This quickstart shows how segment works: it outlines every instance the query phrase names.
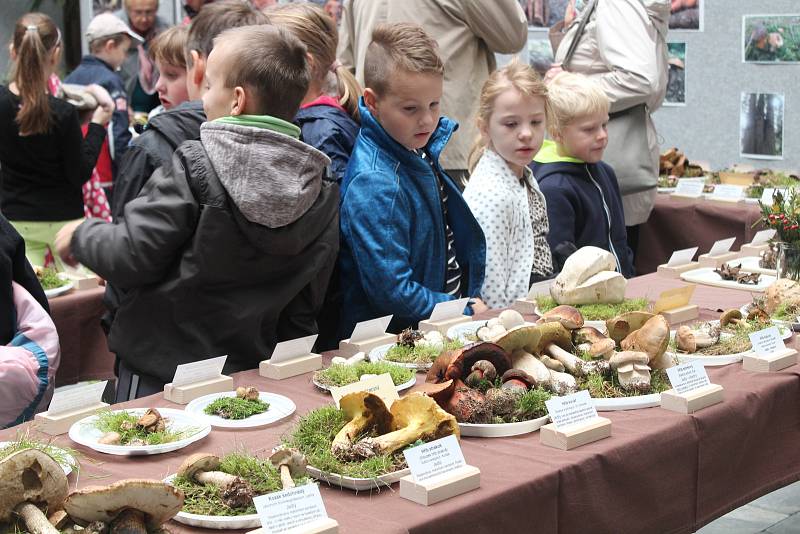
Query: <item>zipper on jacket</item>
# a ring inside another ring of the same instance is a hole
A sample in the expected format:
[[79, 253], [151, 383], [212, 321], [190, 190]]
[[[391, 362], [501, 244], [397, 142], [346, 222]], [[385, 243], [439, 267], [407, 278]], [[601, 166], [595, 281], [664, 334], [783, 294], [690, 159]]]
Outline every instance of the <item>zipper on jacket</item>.
[[621, 264], [613, 244], [611, 232], [611, 222], [610, 211], [608, 207], [601, 187], [595, 180], [589, 170], [588, 165], [584, 165], [590, 179], [597, 189], [600, 194], [608, 225], [608, 242], [611, 252], [615, 258], [618, 272], [622, 274]]

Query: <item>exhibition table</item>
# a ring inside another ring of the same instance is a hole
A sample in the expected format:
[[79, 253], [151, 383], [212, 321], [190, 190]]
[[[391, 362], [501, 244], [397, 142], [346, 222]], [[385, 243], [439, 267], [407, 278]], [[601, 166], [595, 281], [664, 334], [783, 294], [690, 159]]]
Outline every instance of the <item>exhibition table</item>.
[[[346, 533], [538, 532], [581, 533], [691, 532], [734, 508], [800, 478], [800, 365], [774, 374], [756, 374], [743, 371], [740, 364], [708, 369], [712, 381], [725, 387], [725, 401], [687, 416], [655, 408], [603, 413], [613, 424], [611, 437], [567, 452], [542, 446], [537, 433], [505, 438], [462, 438], [462, 447], [467, 462], [481, 469], [481, 488], [426, 508], [398, 497], [397, 486], [358, 493], [321, 483], [321, 492], [328, 513]], [[330, 401], [330, 396], [313, 387], [310, 374], [275, 382], [258, 376], [257, 370], [234, 374], [236, 385], [251, 385], [290, 397], [299, 408], [293, 417], [262, 429], [243, 431], [214, 430], [207, 438], [180, 451], [156, 456], [126, 457], [104, 455], [72, 443], [65, 435], [58, 438], [56, 443], [77, 448], [84, 456], [77, 486], [104, 485], [123, 478], [162, 478], [176, 471], [185, 455], [205, 450], [219, 455], [239, 448], [264, 455], [292, 428], [297, 417]], [[712, 310], [740, 306], [750, 300], [747, 292], [698, 286], [693, 301], [701, 307], [704, 319], [719, 316]], [[651, 275], [630, 280], [627, 296], [647, 296], [654, 300], [662, 290], [680, 286], [681, 282]], [[126, 407], [177, 406], [157, 395], [120, 405]], [[168, 526], [174, 533], [203, 531], [172, 522]], [[0, 432], [0, 440], [13, 439], [14, 429]]]

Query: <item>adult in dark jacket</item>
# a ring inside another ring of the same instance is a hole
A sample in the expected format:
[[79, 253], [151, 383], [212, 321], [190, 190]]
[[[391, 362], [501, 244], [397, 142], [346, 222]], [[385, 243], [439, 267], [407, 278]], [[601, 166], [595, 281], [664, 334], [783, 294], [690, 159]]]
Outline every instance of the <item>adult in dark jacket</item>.
[[303, 141], [323, 152], [330, 157], [331, 161], [330, 171], [331, 179], [341, 184], [359, 129], [359, 125], [338, 103], [333, 97], [322, 97], [308, 106], [302, 107], [297, 114], [294, 121], [301, 129], [301, 136]]

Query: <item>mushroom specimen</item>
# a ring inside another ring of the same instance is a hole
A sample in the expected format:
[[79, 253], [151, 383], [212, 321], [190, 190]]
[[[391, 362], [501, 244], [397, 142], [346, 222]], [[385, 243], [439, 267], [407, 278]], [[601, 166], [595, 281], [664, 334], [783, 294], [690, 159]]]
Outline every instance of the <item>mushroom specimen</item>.
[[515, 310], [508, 309], [501, 312], [498, 318], [503, 327], [507, 330], [520, 326], [524, 325], [525, 321], [523, 317], [520, 313]]
[[257, 388], [253, 386], [241, 386], [236, 388], [236, 397], [241, 398], [247, 400], [254, 400], [259, 399], [259, 392]]
[[782, 278], [777, 280], [766, 289], [765, 294], [765, 308], [768, 313], [772, 314], [777, 310], [780, 305], [800, 305], [800, 283], [788, 278]]
[[348, 358], [337, 356], [332, 358], [331, 364], [354, 365], [358, 363], [366, 360], [366, 356], [364, 352], [359, 352], [354, 355]]
[[302, 476], [306, 473], [307, 461], [304, 455], [299, 450], [292, 448], [280, 447], [275, 449], [270, 457], [270, 461], [276, 468], [280, 470], [282, 489], [287, 489], [295, 487], [293, 478]]
[[616, 272], [616, 260], [613, 254], [597, 247], [587, 246], [580, 249], [567, 258], [562, 269], [550, 289], [551, 296], [560, 304], [618, 303], [624, 300], [626, 281], [622, 274]]
[[548, 322], [539, 326], [542, 333], [535, 351], [538, 354], [546, 354], [562, 363], [569, 372], [575, 376], [582, 376], [587, 372], [584, 368], [587, 363], [568, 351], [572, 348], [572, 344], [570, 332], [559, 322]]
[[529, 389], [538, 385], [535, 378], [523, 370], [519, 369], [511, 369], [502, 375], [502, 389], [509, 390], [520, 394], [524, 393]]
[[743, 316], [740, 310], [736, 309], [730, 309], [724, 312], [723, 312], [720, 318], [720, 327], [724, 328], [729, 325], [732, 325], [736, 327], [743, 326], [748, 327], [747, 322], [743, 320]]
[[348, 394], [341, 398], [339, 405], [348, 420], [342, 429], [338, 432], [333, 441], [331, 449], [334, 455], [345, 458], [349, 457], [352, 453], [352, 444], [358, 437], [374, 430], [379, 434], [390, 432], [392, 421], [392, 416], [381, 398], [371, 393], [361, 391]]
[[541, 316], [537, 323], [540, 324], [551, 322], [560, 322], [566, 329], [573, 330], [583, 327], [584, 323], [584, 319], [580, 311], [572, 306], [566, 305], [559, 305], [541, 315]]
[[59, 534], [59, 532], [50, 522], [39, 506], [47, 508], [51, 513], [61, 507], [69, 490], [66, 477], [60, 465], [44, 452], [34, 449], [25, 449], [11, 454], [0, 462], [0, 522], [8, 521], [14, 513], [20, 516], [31, 534]]
[[81, 524], [85, 524], [100, 521], [109, 525], [109, 534], [122, 534], [145, 533], [158, 530], [167, 521], [178, 513], [183, 506], [184, 496], [181, 491], [163, 481], [139, 479], [120, 480], [108, 486], [89, 486], [70, 494], [64, 504], [64, 508], [72, 519]]
[[468, 386], [475, 387], [480, 384], [481, 381], [485, 380], [491, 382], [497, 377], [497, 373], [493, 364], [486, 360], [479, 360], [472, 365], [470, 369], [470, 374], [466, 377], [465, 382]]
[[619, 343], [632, 332], [640, 328], [650, 319], [655, 315], [651, 313], [642, 311], [634, 311], [621, 314], [613, 318], [606, 321], [607, 328], [609, 337], [617, 343]]
[[609, 362], [611, 366], [617, 373], [620, 384], [624, 389], [643, 391], [649, 390], [650, 386], [650, 378], [649, 355], [643, 352], [629, 351], [624, 351], [614, 354]]
[[693, 353], [699, 350], [713, 345], [719, 341], [719, 329], [713, 328], [708, 325], [704, 328], [694, 329], [682, 324], [677, 330], [675, 336], [676, 347], [680, 351], [688, 353]]
[[620, 344], [623, 351], [636, 351], [646, 353], [649, 357], [649, 366], [654, 369], [665, 369], [674, 366], [675, 362], [666, 352], [669, 342], [670, 332], [669, 325], [665, 318], [661, 315], [656, 315], [646, 321], [642, 327], [628, 335]]
[[190, 455], [181, 465], [178, 470], [178, 475], [195, 482], [202, 484], [210, 484], [219, 487], [222, 501], [231, 508], [240, 508], [248, 506], [252, 501], [254, 493], [250, 484], [242, 478], [218, 470], [220, 466], [220, 458], [213, 454], [201, 452]]

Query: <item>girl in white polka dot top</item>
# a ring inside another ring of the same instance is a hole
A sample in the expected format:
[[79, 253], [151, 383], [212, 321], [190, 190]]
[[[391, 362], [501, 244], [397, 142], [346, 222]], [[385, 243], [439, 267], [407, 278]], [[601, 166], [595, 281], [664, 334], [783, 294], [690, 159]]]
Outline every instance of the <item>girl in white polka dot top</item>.
[[480, 135], [470, 159], [471, 176], [464, 192], [464, 197], [485, 234], [487, 248], [485, 278], [481, 296], [490, 308], [509, 307], [515, 299], [525, 297], [532, 282], [551, 277], [553, 273], [551, 252], [547, 242], [548, 223], [545, 200], [528, 165], [543, 143], [546, 120], [550, 113], [546, 87], [536, 72], [527, 65], [515, 59], [505, 67], [494, 72], [483, 86], [477, 118]]

